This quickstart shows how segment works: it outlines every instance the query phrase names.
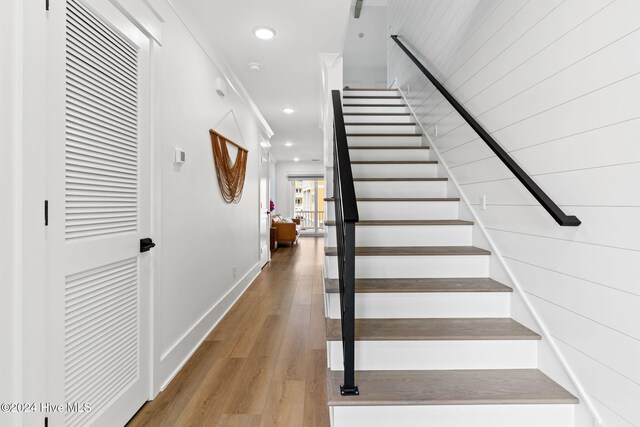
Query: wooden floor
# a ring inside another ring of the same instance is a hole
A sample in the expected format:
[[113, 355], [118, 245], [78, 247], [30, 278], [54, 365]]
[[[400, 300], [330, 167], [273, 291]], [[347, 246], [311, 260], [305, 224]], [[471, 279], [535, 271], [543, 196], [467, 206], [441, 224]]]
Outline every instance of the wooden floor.
[[261, 274], [219, 324], [167, 388], [153, 401], [146, 404], [130, 422], [128, 426], [225, 426], [292, 426], [329, 426], [326, 390], [326, 342], [321, 267], [324, 249], [322, 238], [300, 238], [297, 246], [279, 248], [274, 252], [272, 261], [264, 268]]

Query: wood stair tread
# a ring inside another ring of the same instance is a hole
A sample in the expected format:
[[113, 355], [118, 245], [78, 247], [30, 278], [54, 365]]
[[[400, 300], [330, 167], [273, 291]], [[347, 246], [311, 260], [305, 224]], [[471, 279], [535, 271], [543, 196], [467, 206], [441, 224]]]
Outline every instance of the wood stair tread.
[[343, 99], [400, 99], [403, 97], [394, 95], [392, 96], [367, 96], [347, 95], [343, 95]]
[[387, 88], [351, 88], [347, 86], [342, 89], [345, 91], [382, 91], [393, 92], [397, 92], [397, 89]]
[[406, 107], [406, 104], [343, 104], [343, 107]]
[[349, 151], [350, 150], [359, 149], [385, 149], [383, 150], [390, 149], [388, 150], [395, 149], [405, 150], [422, 149], [429, 149], [429, 147], [423, 146], [348, 146]]
[[[446, 198], [357, 198], [356, 201], [371, 202], [444, 202], [455, 202], [460, 201], [460, 198], [452, 197], [448, 197]], [[325, 201], [334, 201], [334, 198], [325, 198]]]
[[349, 123], [345, 123], [345, 126], [417, 126], [417, 124], [415, 123], [398, 123], [378, 122], [353, 122]]
[[[386, 293], [451, 292], [513, 292], [512, 288], [494, 280], [489, 278], [356, 278], [355, 283], [356, 293]], [[325, 279], [325, 291], [328, 293], [339, 293], [339, 283], [338, 279]]]
[[[473, 225], [473, 221], [459, 220], [361, 220], [356, 223], [356, 226], [422, 226], [465, 225]], [[335, 220], [329, 220], [324, 222], [326, 226], [335, 226]]]
[[[378, 319], [355, 319], [355, 341], [425, 341], [434, 340], [438, 341], [447, 340], [540, 340], [541, 336], [523, 325], [510, 318], [426, 318]], [[342, 341], [341, 319], [326, 319], [327, 341]]]
[[[412, 114], [408, 113], [384, 113], [380, 112], [378, 113], [343, 113], [344, 116], [409, 116]], [[369, 123], [373, 123], [375, 122], [371, 122]]]
[[431, 160], [420, 161], [408, 160], [399, 160], [395, 161], [389, 160], [377, 160], [375, 161], [351, 161], [351, 165], [358, 164], [374, 164], [378, 165], [385, 164], [437, 164], [439, 161]]
[[498, 370], [434, 370], [412, 371], [356, 371], [355, 376], [360, 393], [358, 396], [341, 396], [339, 387], [343, 379], [343, 371], [327, 371], [327, 396], [329, 406], [361, 406], [365, 405], [378, 406], [405, 405], [468, 405], [491, 404], [578, 404], [578, 399], [558, 384], [537, 369], [502, 369]]
[[[491, 255], [490, 251], [472, 246], [409, 246], [405, 247], [399, 246], [393, 246], [385, 247], [382, 246], [378, 247], [355, 247], [355, 256], [462, 256]], [[325, 256], [337, 256], [337, 247], [327, 247], [325, 250]]]
[[460, 199], [455, 197], [445, 197], [441, 198], [358, 198], [355, 200], [366, 202], [453, 202], [460, 201]]
[[433, 177], [423, 178], [425, 177], [420, 178], [416, 177], [404, 177], [402, 178], [354, 178], [353, 181], [356, 182], [373, 182], [382, 181], [391, 182], [414, 181], [424, 181], [429, 182], [444, 181], [448, 181], [448, 178], [444, 177]]
[[417, 137], [422, 136], [422, 133], [350, 133], [345, 136], [350, 137], [404, 137]]

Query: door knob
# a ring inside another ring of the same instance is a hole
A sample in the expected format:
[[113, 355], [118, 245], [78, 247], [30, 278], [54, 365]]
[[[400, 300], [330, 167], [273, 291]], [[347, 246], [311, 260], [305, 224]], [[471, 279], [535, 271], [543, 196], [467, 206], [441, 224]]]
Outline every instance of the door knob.
[[140, 252], [146, 252], [150, 250], [152, 248], [156, 246], [155, 242], [154, 244], [151, 238], [144, 238], [140, 240]]

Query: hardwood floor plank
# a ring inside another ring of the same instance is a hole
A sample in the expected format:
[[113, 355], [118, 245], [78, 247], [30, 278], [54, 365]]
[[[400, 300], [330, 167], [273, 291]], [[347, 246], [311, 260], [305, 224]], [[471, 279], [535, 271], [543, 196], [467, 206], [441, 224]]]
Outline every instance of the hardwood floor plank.
[[259, 425], [261, 420], [261, 415], [234, 414], [223, 414], [216, 425], [216, 427], [254, 427]]
[[306, 356], [308, 345], [308, 338], [310, 315], [310, 306], [306, 305], [293, 305], [289, 317], [279, 353], [274, 375], [274, 381], [305, 380]]
[[308, 427], [322, 427], [329, 426], [329, 412], [327, 404], [326, 387], [326, 373], [327, 361], [326, 350], [318, 350], [310, 349], [307, 361], [307, 373], [304, 410], [304, 421], [303, 426]]
[[151, 425], [164, 426], [173, 426], [187, 404], [215, 362], [223, 357], [220, 350], [223, 346], [222, 342], [205, 341], [180, 371], [169, 385], [155, 400], [144, 405], [127, 426], [134, 427]]
[[293, 304], [311, 305], [311, 296], [313, 288], [313, 272], [311, 271], [300, 275], [298, 279], [298, 283], [296, 289], [293, 300]]
[[250, 357], [269, 356], [275, 359], [277, 357], [281, 344], [286, 324], [287, 317], [282, 315], [275, 315], [273, 314], [268, 316], [264, 322], [251, 350]]
[[268, 356], [254, 356], [246, 359], [234, 379], [234, 386], [228, 390], [228, 403], [224, 412], [228, 414], [261, 414], [267, 401], [270, 390], [276, 359]]
[[250, 317], [242, 320], [244, 321], [236, 326], [238, 331], [234, 338], [236, 343], [230, 355], [232, 357], [247, 357], [254, 345], [257, 338], [268, 315], [268, 309], [258, 301], [255, 301], [253, 305], [253, 310], [246, 315]]
[[317, 267], [314, 272], [313, 279], [313, 286], [312, 295], [323, 295], [324, 293], [323, 280], [322, 273], [322, 269]]
[[305, 381], [276, 381], [272, 389], [271, 398], [267, 404], [262, 419], [261, 427], [284, 427], [303, 426], [304, 409], [305, 399]]
[[209, 371], [197, 388], [191, 395], [187, 404], [183, 409], [179, 417], [174, 425], [189, 426], [216, 425], [226, 406], [228, 395], [228, 390], [237, 374], [244, 361], [243, 359], [237, 358], [224, 357], [214, 363]]
[[312, 297], [310, 322], [309, 331], [309, 348], [315, 350], [326, 350], [327, 345], [326, 338], [326, 331], [324, 319], [325, 314], [324, 301], [323, 295], [319, 294], [314, 294]]
[[298, 244], [290, 248], [279, 248], [273, 255], [273, 259], [224, 317], [164, 391], [140, 410], [128, 425], [161, 427], [188, 426], [252, 426], [304, 426], [329, 427], [326, 394], [326, 338], [324, 324], [324, 292], [321, 274], [324, 251], [322, 238], [301, 238]]

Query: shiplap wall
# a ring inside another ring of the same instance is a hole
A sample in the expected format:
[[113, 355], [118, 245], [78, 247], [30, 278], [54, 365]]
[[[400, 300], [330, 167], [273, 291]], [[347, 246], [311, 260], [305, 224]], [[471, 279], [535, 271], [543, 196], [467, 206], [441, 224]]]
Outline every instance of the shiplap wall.
[[[389, 30], [400, 38], [567, 214], [577, 215], [584, 223], [578, 228], [559, 227], [391, 40], [388, 46], [388, 81], [397, 80], [482, 222], [596, 407], [606, 426], [640, 426], [640, 147], [640, 0], [389, 0]], [[482, 196], [487, 195], [487, 210], [479, 209]]]

